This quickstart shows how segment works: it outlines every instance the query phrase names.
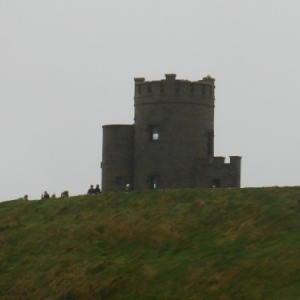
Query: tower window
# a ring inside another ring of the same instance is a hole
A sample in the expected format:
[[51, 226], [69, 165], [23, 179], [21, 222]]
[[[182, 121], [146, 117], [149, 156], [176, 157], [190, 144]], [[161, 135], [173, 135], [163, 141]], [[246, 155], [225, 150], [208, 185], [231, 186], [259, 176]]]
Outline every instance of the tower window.
[[214, 132], [212, 131], [210, 132], [208, 132], [207, 135], [207, 155], [210, 157], [214, 156], [213, 155], [213, 146], [214, 136]]
[[159, 125], [151, 125], [150, 128], [150, 140], [158, 140], [159, 138]]
[[153, 175], [151, 176], [149, 176], [149, 188], [152, 189], [157, 189], [157, 183], [158, 179], [157, 181], [157, 176]]

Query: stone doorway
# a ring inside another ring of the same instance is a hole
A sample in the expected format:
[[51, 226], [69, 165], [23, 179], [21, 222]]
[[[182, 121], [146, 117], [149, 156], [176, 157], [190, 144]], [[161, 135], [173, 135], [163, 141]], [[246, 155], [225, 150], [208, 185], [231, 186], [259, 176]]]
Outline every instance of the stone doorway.
[[220, 188], [221, 186], [221, 179], [216, 179], [212, 180], [212, 186], [215, 186], [215, 188]]

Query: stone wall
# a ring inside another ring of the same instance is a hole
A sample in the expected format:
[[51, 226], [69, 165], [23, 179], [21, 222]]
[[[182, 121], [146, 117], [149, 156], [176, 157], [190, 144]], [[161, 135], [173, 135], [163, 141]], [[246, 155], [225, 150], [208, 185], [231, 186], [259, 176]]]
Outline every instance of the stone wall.
[[102, 160], [101, 166], [102, 168], [102, 190], [104, 191], [125, 190], [125, 185], [128, 183], [133, 185], [133, 160], [134, 138], [134, 125], [105, 125], [103, 128], [103, 137]]
[[158, 81], [147, 81], [143, 78], [135, 78], [134, 104], [135, 110], [135, 123], [131, 125], [109, 125], [103, 126], [102, 191], [123, 190], [128, 182], [133, 189], [141, 190], [152, 188], [159, 189], [182, 188], [206, 188], [214, 186], [221, 187], [240, 187], [241, 163], [241, 156], [231, 156], [229, 165], [225, 163], [225, 157], [214, 157], [214, 79], [208, 76], [199, 81], [177, 80], [175, 74], [166, 74], [166, 78]]
[[[208, 156], [208, 134], [212, 137], [212, 146], [213, 144], [214, 118], [214, 88], [213, 79], [194, 82], [183, 80], [176, 80], [175, 74], [167, 74], [165, 80], [150, 82], [146, 82], [141, 78], [136, 79], [134, 104], [135, 102], [134, 165], [134, 188], [139, 189], [144, 189], [151, 188], [151, 177], [156, 177], [156, 188], [162, 189], [169, 188], [191, 188], [195, 186], [194, 171], [194, 158], [198, 156]], [[152, 127], [158, 126], [159, 136], [157, 140], [153, 140], [151, 136]], [[213, 146], [210, 154], [213, 156]]]

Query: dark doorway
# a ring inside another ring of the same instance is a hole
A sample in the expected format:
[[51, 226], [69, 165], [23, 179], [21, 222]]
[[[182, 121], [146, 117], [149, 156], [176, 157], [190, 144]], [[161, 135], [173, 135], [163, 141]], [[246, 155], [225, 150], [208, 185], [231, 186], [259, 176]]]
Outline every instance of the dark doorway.
[[149, 188], [152, 189], [157, 189], [157, 176], [149, 176]]
[[219, 188], [221, 187], [221, 179], [216, 179], [212, 180], [212, 186], [216, 186], [214, 187]]
[[214, 154], [214, 133], [215, 132], [211, 131], [207, 133], [207, 153], [208, 157], [212, 157]]
[[115, 176], [115, 189], [118, 190], [122, 190], [123, 188], [124, 180], [123, 176]]

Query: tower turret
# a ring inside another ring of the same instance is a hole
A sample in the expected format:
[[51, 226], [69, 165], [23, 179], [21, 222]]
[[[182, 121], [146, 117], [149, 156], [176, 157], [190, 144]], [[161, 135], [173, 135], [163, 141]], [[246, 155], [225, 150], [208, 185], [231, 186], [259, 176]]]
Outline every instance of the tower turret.
[[103, 126], [103, 136], [102, 159], [101, 168], [102, 166], [102, 191], [125, 190], [125, 184], [133, 184], [133, 167], [134, 129], [133, 125], [114, 124], [116, 125], [107, 125]]
[[135, 188], [140, 189], [149, 187], [168, 188], [184, 187], [189, 188], [194, 186], [194, 166], [193, 159], [198, 156], [207, 157], [213, 157], [214, 153], [214, 79], [210, 77], [194, 82], [186, 80], [176, 80], [176, 74], [166, 74], [166, 79], [159, 81], [145, 81], [135, 80], [135, 127], [134, 168]]

